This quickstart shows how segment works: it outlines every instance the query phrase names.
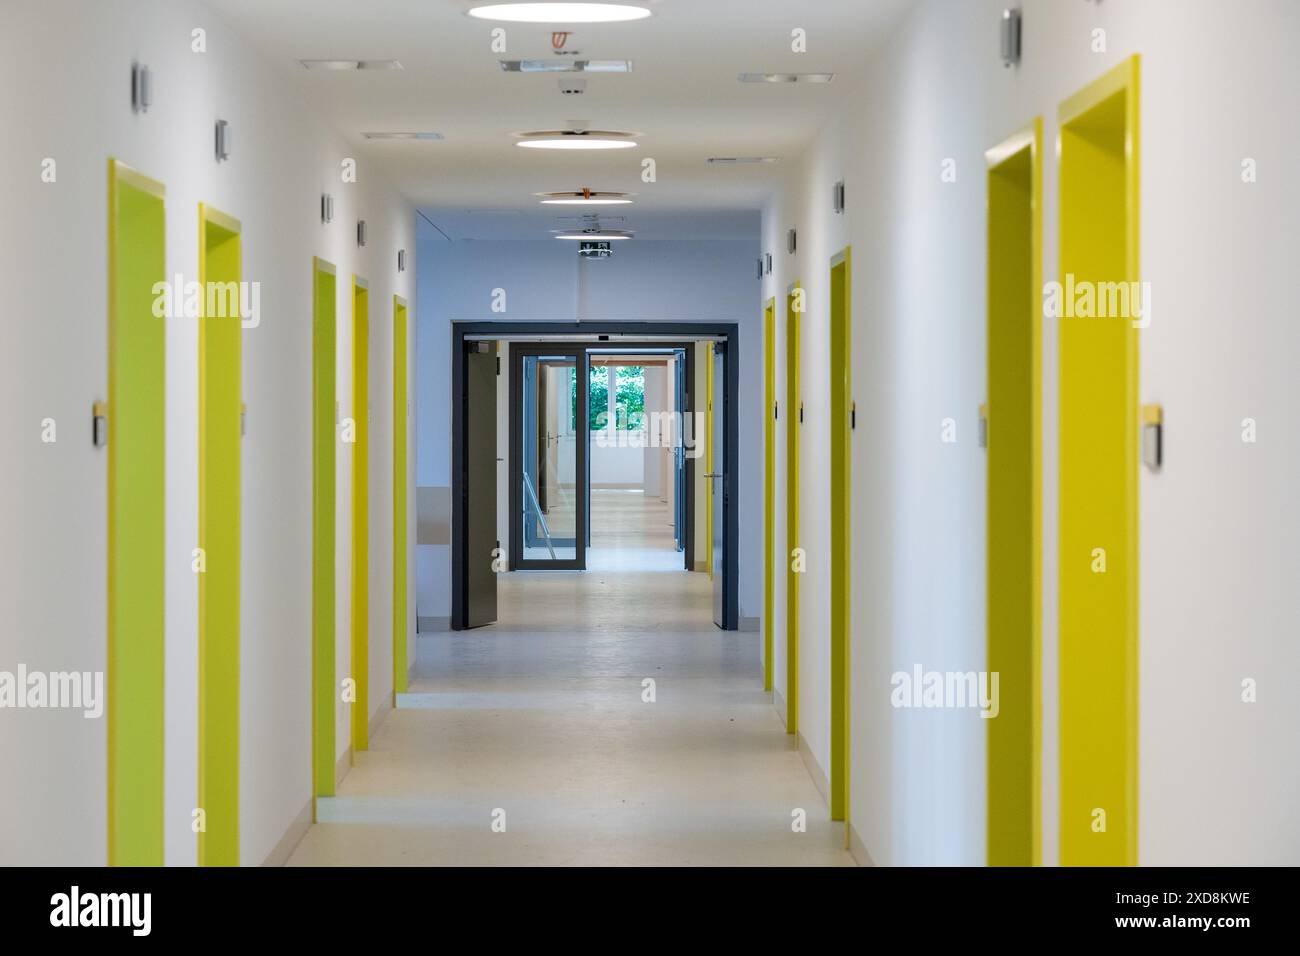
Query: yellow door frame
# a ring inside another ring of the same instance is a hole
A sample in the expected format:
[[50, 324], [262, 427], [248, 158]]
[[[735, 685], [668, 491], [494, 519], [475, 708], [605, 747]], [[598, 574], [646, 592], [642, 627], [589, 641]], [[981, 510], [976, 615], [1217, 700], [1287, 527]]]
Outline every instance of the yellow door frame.
[[851, 442], [854, 417], [851, 383], [851, 246], [830, 259], [830, 343], [829, 368], [830, 414], [831, 593], [830, 676], [831, 733], [830, 804], [832, 820], [848, 820], [850, 747], [849, 674], [851, 607]]
[[799, 598], [798, 575], [794, 568], [794, 549], [799, 546], [799, 436], [802, 414], [800, 394], [800, 318], [803, 308], [801, 284], [797, 281], [788, 287], [786, 298], [786, 396], [787, 414], [786, 437], [786, 535], [784, 559], [787, 573], [786, 616], [787, 650], [786, 726], [788, 734], [798, 734], [798, 678]]
[[337, 278], [335, 265], [313, 256], [312, 276], [313, 310], [312, 437], [312, 646], [312, 817], [316, 820], [316, 797], [334, 795], [336, 779], [336, 605], [336, 426]]
[[198, 805], [204, 815], [205, 828], [197, 834], [199, 866], [235, 866], [239, 864], [240, 674], [241, 457], [242, 419], [241, 380], [242, 305], [238, 292], [241, 275], [241, 223], [236, 219], [205, 204], [199, 204], [199, 471], [198, 640], [199, 644]]
[[[1060, 341], [1060, 861], [1062, 865], [1136, 865], [1138, 857], [1138, 334], [1131, 300], [1126, 314], [1095, 318], [1103, 283], [1126, 283], [1129, 290], [1139, 291], [1139, 58], [1135, 54], [1059, 106], [1061, 316]], [[1093, 284], [1092, 308], [1088, 308], [1087, 284]]]
[[352, 743], [353, 753], [368, 750], [369, 690], [369, 382], [369, 352], [368, 281], [354, 274], [352, 278], [352, 416], [354, 424], [354, 442], [352, 446], [351, 667], [356, 697], [351, 710]]
[[1035, 866], [1041, 864], [1041, 477], [1042, 119], [1036, 120], [987, 152], [987, 309], [988, 401], [983, 411], [987, 438], [987, 563], [986, 634], [989, 671], [1000, 676], [999, 715], [987, 721], [987, 852], [989, 865]]
[[395, 695], [408, 691], [408, 651], [408, 585], [407, 524], [408, 466], [407, 431], [408, 427], [408, 303], [403, 297], [394, 294], [393, 301], [393, 680], [394, 706], [396, 702]]
[[154, 284], [165, 281], [165, 187], [111, 157], [108, 162], [108, 399], [93, 411], [108, 423], [107, 464], [107, 864], [160, 866], [164, 864], [165, 440], [166, 320], [153, 314]]
[[764, 440], [764, 522], [765, 530], [764, 593], [764, 691], [772, 692], [774, 684], [774, 628], [776, 555], [775, 550], [775, 484], [777, 395], [776, 390], [776, 300], [773, 296], [764, 305], [764, 385], [765, 407]]

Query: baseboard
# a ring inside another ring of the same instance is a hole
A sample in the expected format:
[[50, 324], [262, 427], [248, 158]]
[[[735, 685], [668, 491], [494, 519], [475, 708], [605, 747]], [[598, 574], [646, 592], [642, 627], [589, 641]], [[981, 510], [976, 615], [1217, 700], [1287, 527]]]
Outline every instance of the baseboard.
[[761, 620], [759, 617], [740, 617], [738, 624], [738, 630], [744, 632], [759, 632]]
[[417, 619], [417, 633], [427, 632], [450, 631], [450, 616], [419, 616]]
[[693, 569], [696, 572], [708, 572], [708, 562], [701, 560], [696, 560]]
[[848, 826], [848, 850], [859, 866], [867, 866], [874, 867], [875, 865], [860, 836], [850, 822]]
[[304, 806], [291, 823], [275, 846], [262, 863], [262, 867], [281, 867], [285, 865], [300, 842], [310, 828], [312, 820], [312, 801], [310, 797]]
[[338, 759], [336, 766], [336, 791], [350, 770], [353, 762], [353, 750], [350, 744]]
[[788, 710], [785, 700], [779, 690], [775, 688], [772, 691], [772, 701], [775, 708], [782, 723], [788, 730], [788, 726], [786, 718]]
[[816, 759], [802, 734], [798, 732], [797, 736], [799, 753], [817, 789], [828, 806], [830, 802], [829, 783], [829, 778]]
[[388, 714], [393, 708], [393, 693], [388, 695], [383, 695], [374, 709], [369, 719], [369, 727], [368, 736], [372, 739]]

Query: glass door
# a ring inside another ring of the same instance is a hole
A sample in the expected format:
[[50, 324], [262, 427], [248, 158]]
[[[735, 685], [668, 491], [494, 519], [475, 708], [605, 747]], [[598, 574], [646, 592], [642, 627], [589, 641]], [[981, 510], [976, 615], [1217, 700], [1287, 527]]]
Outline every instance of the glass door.
[[513, 567], [521, 569], [584, 569], [587, 534], [587, 479], [588, 447], [586, 359], [585, 351], [545, 346], [522, 345], [512, 348], [512, 424], [513, 438], [511, 547]]

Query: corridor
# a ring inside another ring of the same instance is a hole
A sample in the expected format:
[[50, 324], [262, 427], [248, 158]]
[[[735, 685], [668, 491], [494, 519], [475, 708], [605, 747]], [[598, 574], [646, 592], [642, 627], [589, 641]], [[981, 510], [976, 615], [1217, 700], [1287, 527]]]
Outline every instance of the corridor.
[[[380, 725], [333, 798], [318, 798], [318, 816], [288, 865], [328, 866], [423, 865], [854, 865], [843, 845], [844, 828], [825, 819], [824, 802], [763, 689], [757, 633], [719, 631], [711, 622], [709, 582], [702, 574], [595, 571], [514, 573], [500, 582], [499, 624], [478, 630], [423, 635], [410, 689]], [[794, 812], [806, 811], [807, 832], [794, 832]], [[654, 702], [643, 702], [646, 679], [654, 680]], [[497, 810], [505, 810], [503, 833], [492, 829]]]
[[[1300, 244], [1300, 0], [177, 0], [3, 0], [0, 172], [0, 449], [0, 867], [107, 868], [75, 886], [127, 884], [117, 868], [159, 869], [201, 895], [209, 868], [277, 868], [275, 888], [351, 878], [307, 868], [370, 866], [836, 866], [820, 879], [900, 887], [914, 868], [962, 868], [960, 887], [1006, 887], [987, 868], [1023, 871], [1007, 900], [1081, 899], [1094, 920], [1121, 914], [1057, 889], [1073, 870], [1167, 868], [1258, 868], [1300, 865], [1300, 514], [1299, 339], [1290, 282]], [[939, 923], [922, 892], [908, 918]]]

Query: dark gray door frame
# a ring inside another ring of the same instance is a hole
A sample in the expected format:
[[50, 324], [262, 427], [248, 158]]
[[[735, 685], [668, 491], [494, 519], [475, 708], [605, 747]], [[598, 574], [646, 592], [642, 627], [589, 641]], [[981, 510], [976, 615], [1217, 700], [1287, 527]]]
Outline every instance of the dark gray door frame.
[[[573, 356], [577, 389], [576, 399], [578, 420], [575, 430], [575, 467], [576, 479], [575, 498], [589, 483], [589, 444], [583, 436], [589, 432], [587, 420], [587, 390], [588, 380], [585, 345], [546, 342], [542, 343], [512, 343], [509, 352], [509, 438], [511, 453], [508, 467], [509, 481], [510, 566], [512, 570], [548, 569], [561, 570], [585, 570], [585, 547], [589, 517], [586, 506], [575, 506], [575, 520], [574, 555], [573, 559], [525, 559], [525, 531], [522, 520], [523, 504], [521, 489], [525, 445], [524, 424], [519, 413], [523, 396], [523, 361], [526, 356]], [[539, 480], [538, 495], [541, 501], [543, 492]]]
[[[470, 337], [549, 336], [570, 336], [584, 348], [665, 347], [670, 343], [648, 341], [658, 337], [688, 340], [703, 337], [725, 337], [730, 358], [725, 363], [725, 421], [723, 466], [728, 486], [738, 488], [739, 441], [738, 412], [740, 336], [738, 323], [681, 321], [611, 322], [452, 321], [451, 336], [453, 413], [452, 430], [452, 605], [451, 626], [457, 630], [468, 626], [468, 597], [466, 589], [466, 518], [468, 477], [465, 470], [468, 420], [465, 409], [466, 343]], [[724, 596], [726, 630], [738, 628], [739, 508], [726, 508]], [[695, 548], [694, 503], [694, 459], [687, 458], [687, 527], [686, 560], [692, 560]], [[693, 387], [693, 348], [687, 348], [687, 411], [694, 412], [696, 398]], [[581, 339], [595, 334], [629, 338], [590, 342]]]

